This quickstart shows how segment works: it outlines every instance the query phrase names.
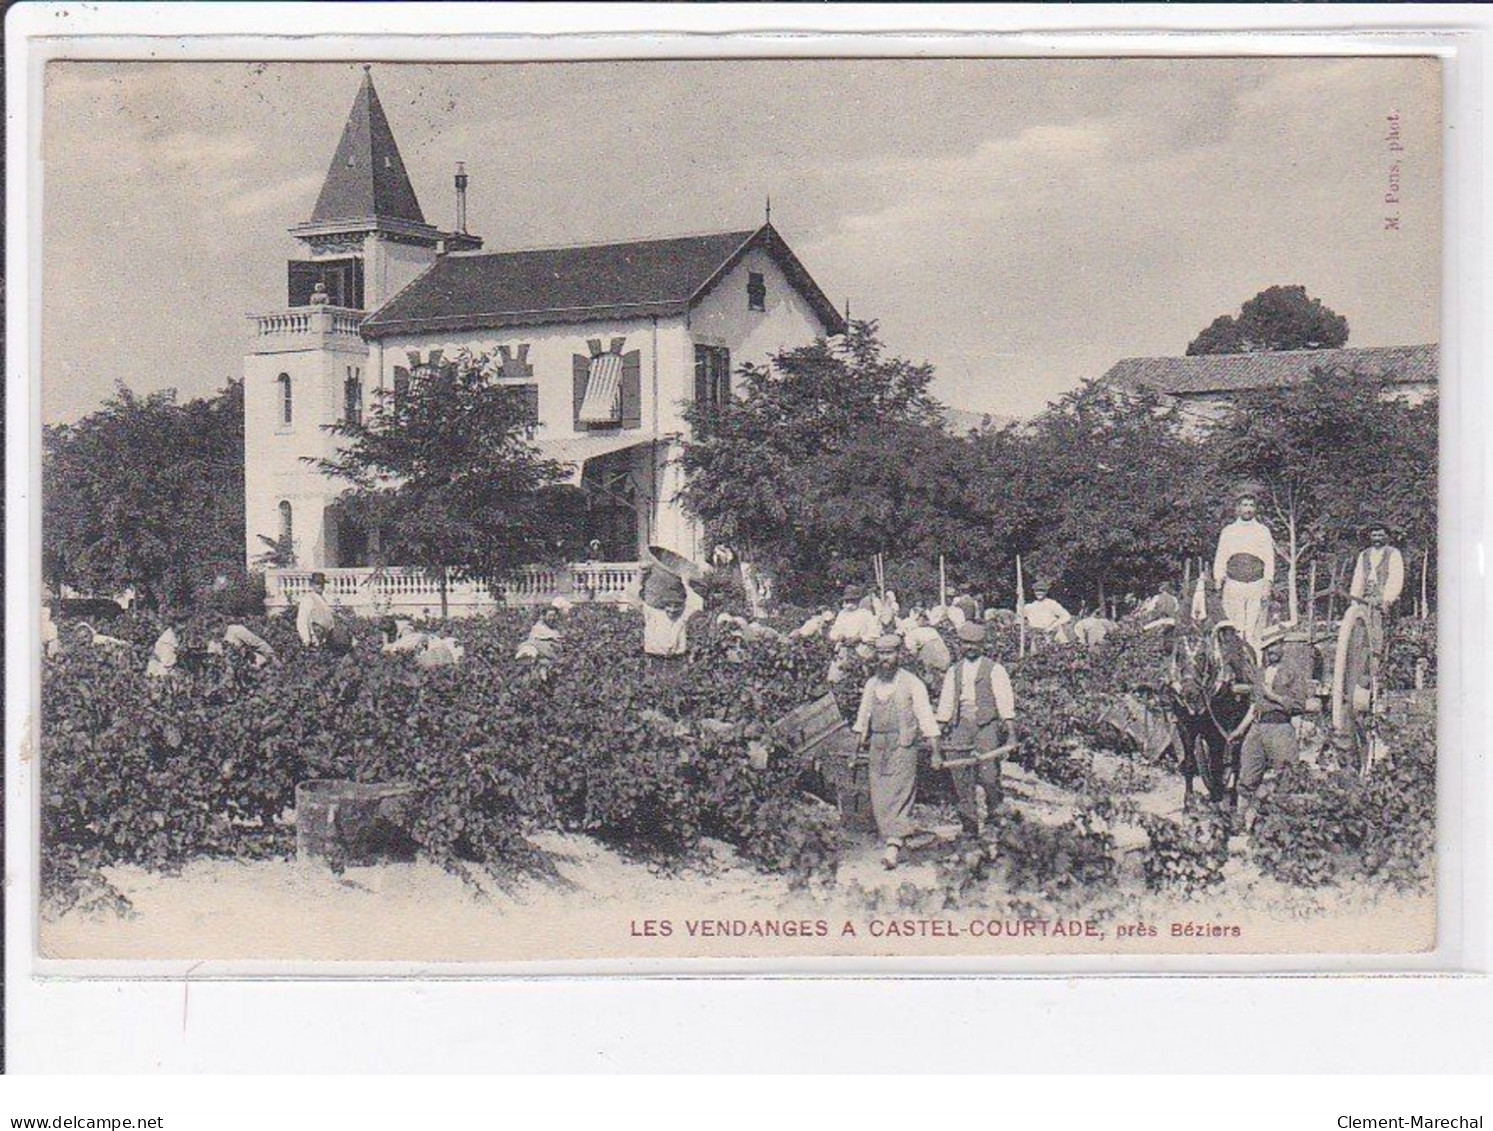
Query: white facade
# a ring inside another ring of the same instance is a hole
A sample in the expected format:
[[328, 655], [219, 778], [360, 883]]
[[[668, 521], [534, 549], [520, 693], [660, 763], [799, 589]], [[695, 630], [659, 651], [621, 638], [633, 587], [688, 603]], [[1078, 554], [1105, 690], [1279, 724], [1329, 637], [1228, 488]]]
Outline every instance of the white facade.
[[[721, 395], [720, 377], [747, 362], [763, 364], [778, 351], [810, 344], [840, 323], [837, 314], [770, 226], [747, 232], [580, 249], [613, 253], [606, 282], [615, 298], [598, 307], [579, 298], [594, 270], [583, 256], [542, 276], [559, 284], [545, 299], [526, 281], [497, 300], [485, 282], [456, 304], [440, 280], [441, 244], [453, 248], [445, 266], [456, 267], [482, 241], [464, 232], [443, 233], [423, 222], [372, 86], [367, 77], [312, 220], [291, 229], [307, 256], [291, 264], [290, 302], [305, 301], [317, 272], [337, 272], [327, 292], [355, 296], [360, 270], [362, 310], [311, 304], [252, 317], [254, 332], [245, 365], [246, 556], [251, 567], [287, 532], [298, 570], [368, 566], [369, 540], [338, 529], [331, 505], [347, 486], [313, 466], [334, 454], [335, 438], [325, 429], [353, 412], [370, 413], [380, 390], [394, 390], [397, 370], [414, 368], [436, 352], [522, 359], [492, 379], [534, 387], [538, 421], [532, 437], [545, 455], [568, 465], [588, 499], [586, 539], [599, 529], [600, 561], [636, 561], [643, 547], [657, 543], [698, 561], [706, 549], [681, 504], [684, 409], [696, 395], [697, 362], [703, 358], [717, 379], [709, 395]], [[596, 344], [625, 358], [623, 421], [617, 427], [579, 424], [577, 406]], [[402, 294], [436, 296], [444, 306], [431, 316], [378, 315]], [[421, 327], [469, 322], [487, 329], [426, 331]], [[649, 271], [637, 271], [633, 254], [654, 254]], [[474, 267], [481, 271], [510, 261], [500, 255]], [[495, 313], [489, 304], [500, 300], [514, 313]], [[661, 312], [628, 317], [629, 310]]]

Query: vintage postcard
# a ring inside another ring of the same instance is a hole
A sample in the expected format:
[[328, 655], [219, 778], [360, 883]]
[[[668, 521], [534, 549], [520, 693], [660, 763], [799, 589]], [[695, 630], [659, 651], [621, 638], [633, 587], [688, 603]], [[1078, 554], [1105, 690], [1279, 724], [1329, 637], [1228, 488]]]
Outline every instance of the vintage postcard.
[[445, 63], [50, 60], [42, 81], [39, 695], [35, 722], [41, 959], [478, 964], [852, 958], [997, 962], [1027, 957], [1422, 955], [1437, 948], [1437, 765], [1469, 753], [1436, 741], [1442, 62], [1431, 56], [654, 59]]

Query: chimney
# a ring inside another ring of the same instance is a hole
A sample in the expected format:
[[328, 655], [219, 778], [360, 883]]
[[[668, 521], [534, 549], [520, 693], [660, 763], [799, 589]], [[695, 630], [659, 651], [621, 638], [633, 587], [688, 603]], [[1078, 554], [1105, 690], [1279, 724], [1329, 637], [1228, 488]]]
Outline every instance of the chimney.
[[466, 194], [468, 179], [464, 162], [458, 161], [456, 165], [456, 169], [454, 181], [456, 193], [456, 212], [455, 231], [460, 234], [467, 234], [467, 221]]

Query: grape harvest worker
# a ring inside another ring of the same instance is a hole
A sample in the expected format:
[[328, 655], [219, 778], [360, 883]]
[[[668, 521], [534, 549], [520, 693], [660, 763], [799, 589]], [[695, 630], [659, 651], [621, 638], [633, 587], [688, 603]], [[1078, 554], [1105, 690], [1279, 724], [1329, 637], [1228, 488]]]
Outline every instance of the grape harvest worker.
[[921, 608], [915, 607], [899, 625], [907, 650], [911, 656], [919, 662], [930, 675], [940, 679], [949, 668], [952, 658], [948, 647], [937, 629], [928, 624], [926, 615]]
[[1270, 592], [1275, 572], [1276, 546], [1270, 530], [1257, 519], [1257, 499], [1254, 490], [1242, 488], [1236, 496], [1236, 519], [1224, 527], [1217, 545], [1212, 571], [1213, 583], [1219, 592], [1225, 618], [1237, 626], [1244, 639], [1258, 651], [1268, 614]]
[[876, 669], [864, 688], [853, 731], [859, 736], [858, 749], [869, 754], [869, 779], [871, 803], [877, 830], [885, 845], [882, 863], [886, 869], [896, 868], [902, 846], [918, 831], [912, 817], [920, 738], [926, 738], [932, 745], [935, 761], [940, 757], [939, 727], [933, 712], [926, 684], [899, 664], [903, 640], [895, 634], [883, 634], [875, 643]]
[[1050, 584], [1040, 580], [1033, 588], [1034, 600], [1025, 604], [1024, 613], [1028, 625], [1038, 637], [1049, 640], [1066, 641], [1067, 637], [1066, 627], [1073, 619], [1071, 613], [1055, 599], [1049, 596]]
[[1256, 718], [1242, 744], [1238, 782], [1238, 808], [1243, 828], [1253, 825], [1256, 795], [1268, 769], [1290, 764], [1299, 759], [1299, 744], [1293, 718], [1304, 711], [1312, 674], [1312, 653], [1309, 636], [1280, 627], [1265, 630], [1262, 642], [1264, 651], [1263, 664], [1254, 668], [1253, 690]]
[[[957, 760], [993, 751], [1015, 740], [1015, 699], [1007, 668], [987, 655], [987, 633], [983, 624], [967, 623], [958, 630], [961, 658], [945, 673], [936, 718], [950, 729], [943, 751]], [[984, 788], [987, 815], [993, 814], [1003, 799], [1001, 760], [996, 758], [951, 770], [963, 833], [974, 839], [980, 834], [976, 785]]]
[[227, 646], [239, 652], [252, 654], [254, 667], [262, 667], [276, 659], [276, 653], [269, 643], [242, 624], [235, 623], [226, 625], [223, 631], [221, 640], [210, 642], [205, 650], [211, 654], [223, 654]]
[[688, 622], [705, 607], [704, 599], [693, 586], [682, 565], [674, 568], [659, 559], [656, 555], [642, 586], [643, 649], [647, 665], [656, 672], [677, 670], [688, 650]]
[[423, 669], [457, 665], [465, 653], [460, 644], [451, 638], [418, 631], [407, 621], [386, 620], [383, 627], [385, 642], [380, 649], [383, 654], [394, 655], [412, 655], [417, 666]]
[[[1350, 586], [1350, 595], [1366, 600], [1382, 614], [1387, 614], [1402, 593], [1404, 580], [1404, 565], [1401, 551], [1390, 543], [1390, 530], [1383, 522], [1375, 522], [1366, 529], [1371, 544], [1359, 553]], [[1382, 650], [1383, 620], [1375, 617], [1371, 622], [1374, 632], [1373, 646], [1376, 652]]]
[[852, 645], [864, 643], [872, 644], [880, 634], [876, 614], [871, 610], [862, 606], [865, 595], [860, 587], [850, 584], [844, 591], [840, 608], [829, 628], [829, 638], [832, 642]]
[[562, 640], [560, 625], [562, 617], [571, 609], [571, 602], [563, 597], [558, 597], [545, 607], [516, 651], [515, 658], [540, 661], [546, 663], [552, 662], [558, 658]]
[[311, 575], [309, 588], [299, 599], [297, 607], [297, 632], [303, 644], [309, 648], [318, 648], [325, 642], [335, 625], [333, 610], [325, 597], [326, 575], [320, 571]]

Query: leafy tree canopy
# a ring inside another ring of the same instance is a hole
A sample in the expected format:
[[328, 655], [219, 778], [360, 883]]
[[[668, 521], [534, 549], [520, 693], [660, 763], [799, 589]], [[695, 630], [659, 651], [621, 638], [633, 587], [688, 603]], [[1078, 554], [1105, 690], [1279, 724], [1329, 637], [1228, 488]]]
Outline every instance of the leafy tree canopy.
[[1222, 315], [1200, 332], [1186, 349], [1189, 356], [1267, 351], [1338, 348], [1346, 344], [1349, 334], [1348, 320], [1308, 295], [1304, 286], [1271, 286], [1244, 303], [1237, 317]]
[[104, 407], [73, 424], [50, 426], [43, 431], [43, 575], [49, 587], [67, 585], [84, 592], [111, 594], [133, 587], [141, 603], [149, 607], [186, 607], [217, 577], [242, 573], [244, 540], [243, 389], [233, 381], [216, 396], [179, 404], [174, 389], [140, 396], [120, 384]]
[[1242, 394], [1205, 439], [1209, 477], [1223, 484], [1246, 478], [1266, 485], [1268, 498], [1262, 499], [1262, 518], [1284, 531], [1294, 522], [1302, 554], [1351, 552], [1359, 547], [1365, 523], [1384, 520], [1413, 547], [1433, 546], [1436, 530], [1437, 406], [1434, 398], [1414, 407], [1382, 396], [1382, 384], [1371, 376], [1319, 371], [1300, 384], [1254, 390]]
[[437, 365], [414, 369], [407, 389], [380, 393], [367, 420], [347, 420], [325, 427], [340, 439], [336, 456], [315, 462], [325, 474], [351, 484], [338, 499], [348, 520], [377, 534], [386, 559], [428, 570], [444, 580], [447, 575], [492, 584], [509, 577], [520, 566], [569, 557], [577, 528], [575, 492], [560, 486], [568, 478], [562, 465], [543, 458], [531, 439], [531, 410], [520, 390], [491, 381], [489, 359], [463, 351]]

